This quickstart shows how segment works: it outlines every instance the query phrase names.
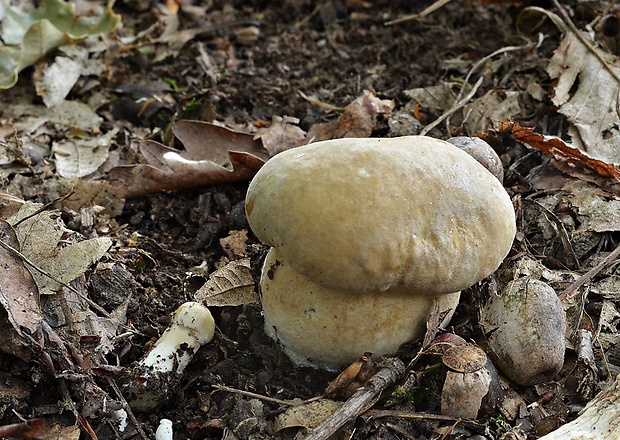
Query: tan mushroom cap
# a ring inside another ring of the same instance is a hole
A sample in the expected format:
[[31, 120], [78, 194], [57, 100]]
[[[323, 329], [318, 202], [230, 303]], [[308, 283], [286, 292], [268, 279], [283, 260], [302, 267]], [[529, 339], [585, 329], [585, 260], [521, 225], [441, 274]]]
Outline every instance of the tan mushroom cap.
[[332, 290], [311, 281], [294, 270], [281, 256], [276, 249], [272, 248], [266, 258], [261, 279], [261, 291], [266, 333], [281, 344], [284, 351], [296, 365], [335, 369], [358, 358], [365, 352], [373, 352], [374, 358], [393, 353], [404, 343], [422, 336], [426, 329], [426, 323], [435, 305], [440, 313], [445, 312], [443, 326], [448, 324], [458, 303], [460, 293], [437, 295], [416, 295], [412, 292], [399, 289], [382, 292], [367, 292], [362, 294]]
[[251, 182], [246, 199], [246, 211], [251, 228], [260, 240], [278, 249], [283, 259], [299, 272], [314, 281], [332, 289], [364, 292], [400, 288], [426, 294], [451, 293], [468, 287], [496, 270], [510, 249], [516, 231], [514, 211], [509, 197], [498, 180], [473, 158], [447, 142], [423, 136], [408, 136], [399, 138], [343, 139], [319, 142], [280, 153], [265, 164]]

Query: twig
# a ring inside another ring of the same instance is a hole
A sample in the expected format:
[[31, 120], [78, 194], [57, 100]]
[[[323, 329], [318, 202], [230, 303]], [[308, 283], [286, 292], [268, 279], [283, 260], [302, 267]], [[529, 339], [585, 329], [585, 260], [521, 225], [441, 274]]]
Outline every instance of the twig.
[[405, 22], [412, 21], [417, 19], [422, 18], [439, 9], [444, 6], [452, 0], [437, 0], [437, 1], [418, 13], [411, 14], [397, 19], [386, 22], [384, 25], [387, 26], [404, 23]]
[[445, 415], [425, 413], [423, 412], [415, 412], [388, 410], [370, 410], [360, 417], [367, 422], [374, 419], [392, 417], [390, 418], [413, 420], [429, 420], [451, 422], [453, 423], [453, 428], [458, 424], [462, 425], [470, 429], [481, 433], [485, 431], [485, 425], [474, 420], [467, 419], [463, 419]]
[[451, 115], [466, 105], [470, 99], [474, 96], [481, 85], [485, 77], [481, 76], [473, 87], [469, 94], [464, 98], [454, 104], [452, 108], [444, 113], [438, 118], [430, 124], [424, 127], [424, 128], [420, 133], [420, 135], [424, 135], [434, 128]]
[[247, 391], [237, 389], [229, 387], [223, 385], [213, 384], [212, 387], [216, 389], [245, 396], [263, 400], [270, 402], [275, 403], [282, 405], [293, 406], [297, 406], [301, 403], [297, 402], [288, 401], [270, 397]]
[[363, 387], [359, 389], [337, 410], [329, 416], [315, 428], [309, 430], [304, 440], [325, 440], [329, 438], [334, 434], [348, 421], [356, 418], [376, 402], [381, 392], [389, 387], [403, 377], [405, 371], [405, 367], [402, 361], [397, 358], [393, 358], [386, 361], [381, 369], [373, 376], [369, 380]]
[[110, 386], [114, 391], [117, 397], [121, 403], [123, 408], [134, 425], [140, 437], [144, 440], [148, 440], [149, 438], [141, 427], [140, 423], [135, 416], [130, 406], [123, 395], [121, 390], [117, 383], [110, 377], [105, 376]]
[[607, 266], [620, 255], [620, 244], [618, 247], [593, 268], [574, 282], [558, 296], [560, 300], [563, 300], [570, 296], [578, 289], [604, 269]]
[[585, 45], [589, 52], [593, 54], [597, 59], [609, 73], [613, 76], [616, 81], [620, 83], [620, 76], [603, 58], [600, 54], [584, 36], [574, 24], [566, 11], [559, 2], [558, 0], [553, 0], [554, 4], [560, 13], [565, 23], [568, 27], [575, 35], [579, 39], [581, 43]]

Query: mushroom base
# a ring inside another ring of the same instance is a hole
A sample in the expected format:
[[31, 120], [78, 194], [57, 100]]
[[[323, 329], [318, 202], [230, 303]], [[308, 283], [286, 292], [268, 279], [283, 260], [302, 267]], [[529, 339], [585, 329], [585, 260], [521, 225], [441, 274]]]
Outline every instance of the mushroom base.
[[309, 280], [287, 265], [275, 249], [271, 249], [264, 264], [261, 280], [262, 301], [264, 312], [266, 333], [281, 344], [285, 352], [296, 365], [334, 370], [357, 359], [365, 352], [371, 352], [377, 357], [393, 353], [404, 343], [422, 336], [426, 329], [426, 322], [436, 305], [441, 313], [446, 315], [441, 326], [447, 326], [459, 301], [460, 292], [440, 295], [426, 295], [400, 289], [394, 289], [382, 292], [351, 292], [328, 289]]

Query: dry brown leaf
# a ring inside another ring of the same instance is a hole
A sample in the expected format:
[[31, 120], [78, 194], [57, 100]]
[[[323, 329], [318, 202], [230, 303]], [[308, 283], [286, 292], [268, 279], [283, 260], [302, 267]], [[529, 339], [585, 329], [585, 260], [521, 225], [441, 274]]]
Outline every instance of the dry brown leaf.
[[382, 100], [367, 90], [363, 94], [346, 107], [337, 120], [319, 124], [315, 124], [308, 132], [307, 137], [311, 142], [315, 142], [324, 140], [342, 138], [359, 138], [370, 137], [375, 126], [377, 116], [381, 114], [390, 114], [394, 106], [394, 102], [390, 100]]
[[[620, 115], [618, 111], [620, 84], [618, 79], [620, 75], [620, 64], [616, 56], [604, 51], [599, 47], [587, 47], [575, 32], [567, 32], [549, 62], [547, 71], [552, 79], [557, 79], [552, 101], [572, 125], [569, 129], [573, 145], [586, 152], [592, 157], [611, 163], [620, 163], [620, 132], [617, 127], [620, 122]], [[589, 34], [585, 31], [580, 33], [587, 42]]]
[[[59, 242], [66, 231], [57, 211], [46, 211], [35, 214], [41, 205], [33, 203], [25, 203], [18, 213], [7, 220], [11, 224], [16, 225], [15, 229], [20, 245], [20, 249], [24, 256], [58, 280], [64, 283], [68, 283], [84, 273], [88, 267], [101, 258], [113, 243], [109, 237], [99, 237], [79, 242], [63, 247], [59, 247]], [[35, 270], [31, 271], [41, 295], [54, 293], [62, 287], [57, 282]]]
[[574, 147], [567, 144], [559, 138], [546, 136], [536, 133], [532, 129], [522, 127], [515, 121], [511, 119], [507, 119], [499, 124], [499, 133], [511, 133], [518, 142], [539, 150], [552, 157], [558, 161], [557, 166], [564, 172], [576, 177], [583, 177], [593, 173], [599, 176], [612, 180], [616, 182], [620, 182], [620, 172], [615, 165], [593, 158]]
[[82, 208], [96, 205], [104, 208], [106, 213], [112, 217], [122, 214], [124, 206], [124, 199], [125, 191], [120, 187], [114, 187], [108, 181], [95, 180], [73, 179], [67, 179], [62, 182], [63, 192], [73, 191], [72, 195], [63, 201], [63, 206], [78, 212]]
[[256, 134], [255, 138], [261, 138], [265, 148], [272, 156], [278, 153], [307, 143], [306, 133], [298, 126], [299, 119], [287, 116], [282, 117], [278, 116], [273, 116], [271, 124], [268, 128], [259, 129]]
[[246, 251], [248, 235], [247, 230], [236, 230], [230, 231], [229, 235], [219, 240], [220, 244], [222, 248], [226, 253], [230, 259], [240, 258], [246, 256]]
[[[34, 334], [39, 327], [42, 317], [39, 302], [39, 296], [37, 286], [30, 272], [24, 265], [23, 260], [3, 247], [0, 247], [0, 265], [3, 271], [3, 277], [0, 283], [0, 302], [6, 311], [9, 321], [18, 334], [22, 334], [23, 328], [27, 329], [30, 334]], [[0, 237], [4, 243], [17, 250], [20, 248], [17, 236], [11, 225], [4, 220], [0, 220]]]
[[174, 134], [184, 146], [184, 151], [174, 149], [154, 141], [145, 141], [140, 145], [140, 149], [146, 160], [147, 164], [114, 167], [109, 173], [109, 180], [115, 185], [123, 185], [126, 189], [126, 197], [138, 197], [170, 190], [198, 187], [219, 183], [249, 180], [269, 157], [260, 140], [255, 140], [252, 135], [233, 131], [213, 124], [197, 121], [178, 121], [175, 125]]
[[254, 290], [254, 283], [251, 275], [249, 258], [231, 262], [225, 266], [213, 272], [205, 284], [196, 292], [195, 297], [196, 301], [200, 302], [207, 306], [235, 306], [257, 302], [258, 298]]
[[371, 352], [366, 352], [358, 359], [352, 363], [329, 384], [326, 390], [326, 395], [331, 398], [338, 399], [347, 399], [350, 397], [371, 378], [376, 371], [375, 365], [373, 361]]

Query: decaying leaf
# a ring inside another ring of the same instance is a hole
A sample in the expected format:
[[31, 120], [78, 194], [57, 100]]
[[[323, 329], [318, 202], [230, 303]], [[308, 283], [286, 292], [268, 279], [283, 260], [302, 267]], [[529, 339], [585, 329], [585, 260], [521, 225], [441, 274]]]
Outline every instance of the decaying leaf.
[[108, 181], [77, 179], [67, 179], [63, 181], [63, 193], [74, 192], [63, 202], [63, 206], [78, 212], [82, 207], [97, 205], [103, 207], [106, 213], [112, 217], [118, 215], [122, 212], [124, 205], [124, 192], [122, 188], [112, 186]]
[[219, 241], [222, 248], [226, 253], [230, 259], [234, 259], [246, 256], [246, 252], [248, 235], [247, 230], [236, 230], [230, 231], [229, 235], [220, 239]]
[[[64, 228], [58, 212], [52, 211], [37, 212], [41, 205], [33, 203], [26, 203], [15, 215], [8, 219], [8, 223], [15, 225], [16, 233], [21, 246], [20, 250], [30, 261], [62, 282], [67, 283], [73, 280], [85, 272], [88, 267], [101, 258], [110, 247], [112, 243], [108, 237], [100, 237], [82, 241], [63, 247], [59, 247], [59, 241], [67, 231]], [[31, 270], [41, 295], [54, 293], [61, 287], [57, 282], [35, 270]]]
[[278, 153], [294, 147], [303, 145], [307, 142], [306, 133], [297, 125], [300, 119], [287, 116], [282, 117], [278, 116], [273, 116], [271, 124], [268, 128], [259, 129], [256, 134], [255, 138], [261, 138], [265, 148], [272, 156]]
[[[596, 159], [556, 137], [546, 136], [536, 133], [532, 129], [521, 127], [518, 122], [511, 119], [503, 120], [499, 125], [499, 131], [511, 133], [517, 141], [524, 144], [537, 149], [554, 158], [558, 161], [559, 168], [564, 172], [569, 173], [581, 173], [576, 176], [581, 177], [585, 174], [594, 174], [614, 181], [615, 182], [620, 182], [620, 172], [615, 165]], [[567, 167], [561, 167], [562, 164], [567, 164]]]
[[314, 142], [331, 139], [344, 138], [359, 138], [370, 137], [375, 126], [377, 116], [381, 114], [390, 114], [394, 107], [394, 102], [391, 100], [383, 100], [377, 97], [369, 91], [364, 91], [363, 95], [359, 97], [347, 106], [337, 120], [313, 125], [307, 135], [307, 139]]
[[126, 197], [138, 197], [165, 191], [196, 187], [219, 183], [249, 180], [269, 157], [260, 140], [255, 140], [252, 135], [233, 131], [210, 123], [195, 121], [178, 121], [175, 125], [174, 134], [185, 147], [184, 151], [177, 150], [153, 141], [146, 141], [141, 144], [140, 149], [146, 160], [147, 164], [114, 167], [109, 174], [109, 180], [116, 185], [123, 185], [126, 189]]
[[195, 297], [196, 301], [201, 302], [207, 306], [235, 306], [257, 302], [258, 299], [254, 290], [254, 285], [250, 271], [250, 260], [246, 258], [241, 260], [231, 262], [212, 273], [206, 283], [196, 292]]
[[573, 181], [563, 186], [563, 190], [567, 192], [565, 200], [571, 204], [573, 208], [580, 225], [578, 230], [584, 230], [597, 232], [620, 231], [620, 197], [603, 190], [591, 184], [579, 181]]
[[[553, 103], [559, 107], [559, 112], [565, 115], [574, 127], [569, 131], [573, 144], [593, 158], [610, 163], [620, 163], [620, 115], [618, 111], [620, 87], [620, 64], [615, 56], [595, 47], [587, 48], [574, 32], [567, 32], [550, 61], [547, 70], [551, 78], [557, 79]], [[586, 32], [581, 32], [586, 41], [589, 37]]]
[[331, 398], [338, 399], [346, 399], [351, 396], [371, 378], [376, 371], [375, 365], [372, 359], [372, 353], [366, 352], [358, 359], [352, 363], [329, 384], [326, 390], [326, 395]]
[[[3, 277], [0, 286], [0, 303], [6, 311], [10, 323], [18, 334], [22, 334], [22, 328], [27, 329], [30, 334], [34, 334], [39, 327], [42, 316], [39, 303], [39, 296], [37, 287], [32, 276], [21, 259], [3, 247], [0, 247], [0, 265], [3, 271]], [[0, 219], [0, 240], [14, 249], [19, 250], [19, 243], [15, 232], [9, 223]]]
[[80, 63], [67, 57], [58, 56], [50, 66], [45, 63], [37, 63], [35, 70], [34, 80], [37, 93], [42, 99], [45, 105], [51, 108], [62, 102], [67, 96], [81, 75], [82, 73], [82, 67]]
[[467, 116], [464, 122], [466, 132], [473, 133], [483, 132], [489, 129], [493, 121], [502, 120], [519, 114], [521, 110], [519, 102], [519, 92], [494, 89], [489, 91], [483, 96], [466, 105], [463, 110], [463, 114]]
[[55, 124], [67, 129], [74, 129], [90, 133], [93, 127], [99, 127], [104, 119], [87, 105], [79, 101], [65, 100], [60, 104], [53, 108], [48, 108], [42, 105], [15, 103], [7, 107], [4, 116], [14, 121], [13, 126], [17, 132], [23, 132], [29, 134], [33, 133], [46, 123]]
[[118, 128], [114, 128], [107, 133], [102, 135], [89, 137], [85, 139], [79, 137], [75, 138], [68, 137], [62, 141], [53, 143], [53, 151], [55, 156], [57, 169], [58, 173], [63, 177], [70, 178], [84, 177], [94, 172], [107, 160], [109, 148], [112, 140], [118, 132]]
[[310, 428], [316, 427], [342, 405], [338, 402], [327, 399], [320, 399], [300, 405], [291, 407], [277, 417], [274, 423], [274, 431], [279, 432], [287, 428], [297, 428], [301, 427]]

